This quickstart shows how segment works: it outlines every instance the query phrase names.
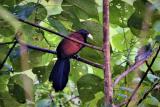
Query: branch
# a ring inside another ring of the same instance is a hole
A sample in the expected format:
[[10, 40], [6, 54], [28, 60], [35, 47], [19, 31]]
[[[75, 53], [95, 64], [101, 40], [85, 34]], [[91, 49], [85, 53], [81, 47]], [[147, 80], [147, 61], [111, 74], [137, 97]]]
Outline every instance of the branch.
[[103, 0], [103, 42], [104, 58], [104, 85], [105, 101], [105, 106], [107, 106], [112, 105], [113, 93], [112, 81], [112, 77], [110, 65], [110, 50], [109, 35], [109, 0]]
[[94, 46], [90, 44], [82, 42], [82, 41], [77, 40], [73, 38], [70, 38], [59, 33], [49, 29], [41, 26], [37, 24], [32, 23], [28, 21], [24, 20], [20, 18], [17, 18], [18, 21], [19, 19], [19, 21], [32, 26], [38, 28], [39, 28], [48, 32], [55, 34], [59, 36], [70, 40], [78, 43], [88, 47], [96, 50], [104, 52], [102, 51], [104, 50], [100, 47]]
[[[6, 56], [0, 65], [0, 70], [1, 70], [8, 58], [10, 54], [16, 45], [17, 43], [17, 42], [16, 40], [8, 52]], [[15, 39], [14, 38], [14, 40], [15, 40]]]
[[[68, 102], [72, 102], [72, 100], [73, 100], [80, 97], [79, 96], [74, 96], [74, 97], [72, 97], [68, 101], [64, 102], [64, 105], [67, 104]], [[76, 104], [77, 106], [80, 106]], [[74, 103], [75, 104], [75, 103]]]
[[[150, 68], [148, 62], [146, 60], [146, 64], [148, 68]], [[153, 70], [152, 71], [152, 67], [150, 70], [152, 74], [155, 74]]]
[[117, 83], [118, 85], [118, 82], [122, 79], [132, 71], [134, 70], [144, 63], [146, 59], [144, 59], [140, 61], [133, 65], [121, 74], [116, 78], [113, 84], [113, 86], [114, 88]]
[[[19, 40], [17, 40], [19, 44], [26, 46], [28, 48], [36, 50], [43, 52], [54, 54], [58, 54], [57, 53], [55, 50], [51, 50], [43, 48], [42, 48], [35, 46], [27, 44]], [[78, 55], [74, 55], [72, 58], [85, 63], [95, 67], [98, 68], [103, 69], [103, 65], [96, 63], [93, 62], [86, 59], [82, 58], [79, 56]]]
[[14, 42], [13, 41], [11, 42], [0, 43], [0, 45], [4, 45], [13, 44]]
[[145, 101], [145, 99], [148, 95], [159, 83], [160, 82], [156, 82], [144, 95], [139, 101], [138, 100], [137, 107], [144, 99]]
[[146, 72], [143, 76], [139, 83], [136, 87], [132, 94], [128, 100], [127, 105], [126, 103], [126, 107], [127, 107], [134, 96], [141, 85], [143, 81], [147, 75], [151, 67], [155, 61], [157, 57], [160, 50], [160, 45], [156, 53], [156, 54], [153, 58], [151, 63], [146, 71]]

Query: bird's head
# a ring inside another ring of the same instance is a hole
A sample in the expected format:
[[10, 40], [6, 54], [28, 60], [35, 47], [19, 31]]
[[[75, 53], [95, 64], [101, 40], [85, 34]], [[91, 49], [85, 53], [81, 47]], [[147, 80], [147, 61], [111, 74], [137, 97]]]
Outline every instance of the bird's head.
[[82, 29], [77, 32], [82, 35], [86, 40], [87, 38], [87, 37], [93, 40], [93, 36], [86, 30]]

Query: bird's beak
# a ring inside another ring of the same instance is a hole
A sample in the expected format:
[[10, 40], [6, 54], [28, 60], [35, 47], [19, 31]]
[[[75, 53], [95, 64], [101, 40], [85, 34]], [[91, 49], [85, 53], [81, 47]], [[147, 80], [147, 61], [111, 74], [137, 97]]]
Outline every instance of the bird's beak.
[[89, 37], [92, 41], [93, 40], [93, 36], [90, 34], [88, 34], [88, 39]]

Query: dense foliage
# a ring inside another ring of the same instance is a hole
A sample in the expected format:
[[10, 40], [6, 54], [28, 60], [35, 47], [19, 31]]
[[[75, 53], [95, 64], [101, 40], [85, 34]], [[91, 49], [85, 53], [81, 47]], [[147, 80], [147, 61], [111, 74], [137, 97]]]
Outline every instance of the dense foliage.
[[[75, 60], [71, 60], [71, 70], [68, 84], [67, 85], [63, 92], [55, 93], [51, 86], [51, 84], [48, 80], [49, 75], [54, 63], [56, 60], [56, 55], [27, 48], [18, 44], [12, 49], [12, 50], [0, 71], [0, 107], [25, 107], [26, 105], [30, 105], [40, 107], [60, 107], [58, 106], [71, 107], [77, 106], [84, 107], [104, 107], [104, 97], [103, 70]], [[17, 29], [24, 33], [19, 38], [28, 44], [52, 50], [55, 50], [59, 42], [62, 38], [56, 35], [35, 27], [23, 23], [19, 23], [15, 18], [17, 17], [53, 30], [61, 34], [66, 35], [73, 31], [77, 30], [81, 28], [88, 30], [94, 36], [94, 40], [89, 40], [90, 43], [101, 47], [103, 46], [103, 21], [102, 0], [0, 0], [0, 61], [1, 65], [14, 44], [15, 36]], [[143, 46], [150, 43], [153, 51], [153, 55], [154, 55], [159, 45], [160, 39], [160, 13], [159, 0], [110, 0], [110, 31], [111, 53], [111, 67], [113, 80], [120, 74], [136, 62], [134, 60], [138, 49]], [[118, 104], [128, 99], [131, 94], [148, 67], [144, 64], [138, 68], [138, 69], [131, 73], [124, 79], [114, 88], [114, 96], [113, 103]], [[160, 78], [160, 56], [158, 56], [155, 61], [152, 67], [154, 74], [149, 72], [138, 92], [130, 105], [134, 106], [143, 96]], [[142, 107], [156, 107], [160, 106], [160, 95], [159, 86], [157, 85], [139, 106]], [[103, 64], [103, 53], [99, 51], [86, 47], [79, 54], [81, 57], [97, 63]], [[152, 60], [152, 56], [148, 61], [149, 64]]]

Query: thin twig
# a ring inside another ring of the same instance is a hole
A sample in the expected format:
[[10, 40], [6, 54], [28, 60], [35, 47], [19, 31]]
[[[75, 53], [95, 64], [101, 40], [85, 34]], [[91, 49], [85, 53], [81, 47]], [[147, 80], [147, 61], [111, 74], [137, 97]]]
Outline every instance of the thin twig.
[[74, 99], [79, 98], [79, 96], [76, 96], [72, 97], [68, 100], [65, 102], [64, 103], [64, 104], [68, 104], [67, 103], [72, 101]]
[[0, 43], [0, 45], [4, 45], [13, 44], [15, 42], [11, 41], [13, 42], [8, 42]]
[[155, 82], [157, 83], [154, 83], [152, 87], [146, 92], [142, 98], [138, 101], [137, 106], [144, 100], [145, 100], [148, 95], [159, 83], [160, 82]]
[[155, 61], [157, 57], [160, 50], [160, 45], [156, 53], [156, 54], [153, 58], [151, 63], [143, 76], [139, 83], [134, 90], [132, 94], [128, 100], [127, 105], [126, 103], [126, 107], [127, 107], [134, 96], [141, 85], [143, 81], [147, 75], [149, 71], [151, 68], [151, 67]]
[[[0, 70], [1, 70], [8, 58], [10, 54], [16, 45], [17, 43], [17, 42], [16, 40], [8, 52], [6, 56], [0, 65]], [[14, 40], [15, 40], [15, 39], [14, 38]]]
[[117, 105], [114, 106], [116, 107], [121, 107], [127, 103], [127, 101], [125, 101]]
[[95, 49], [99, 51], [103, 51], [104, 50], [100, 47], [94, 46], [90, 44], [82, 42], [82, 41], [77, 40], [73, 38], [70, 38], [59, 33], [49, 29], [41, 26], [37, 24], [32, 23], [28, 21], [24, 20], [20, 18], [17, 18], [19, 21], [30, 25], [34, 27], [39, 28], [46, 31], [57, 35], [70, 40], [84, 45], [93, 49]]
[[[54, 54], [58, 54], [57, 53], [55, 50], [51, 50], [43, 48], [42, 48], [28, 44], [25, 43], [19, 40], [17, 40], [19, 44], [24, 45], [29, 48], [32, 49], [37, 50], [43, 52]], [[86, 59], [79, 57], [81, 56], [76, 55], [75, 54], [72, 58], [85, 63], [95, 67], [98, 68], [103, 69], [103, 65], [90, 61]]]
[[[152, 74], [155, 74], [153, 70], [152, 71], [152, 67], [150, 70]], [[149, 65], [147, 61], [146, 60], [146, 64], [149, 69]]]

